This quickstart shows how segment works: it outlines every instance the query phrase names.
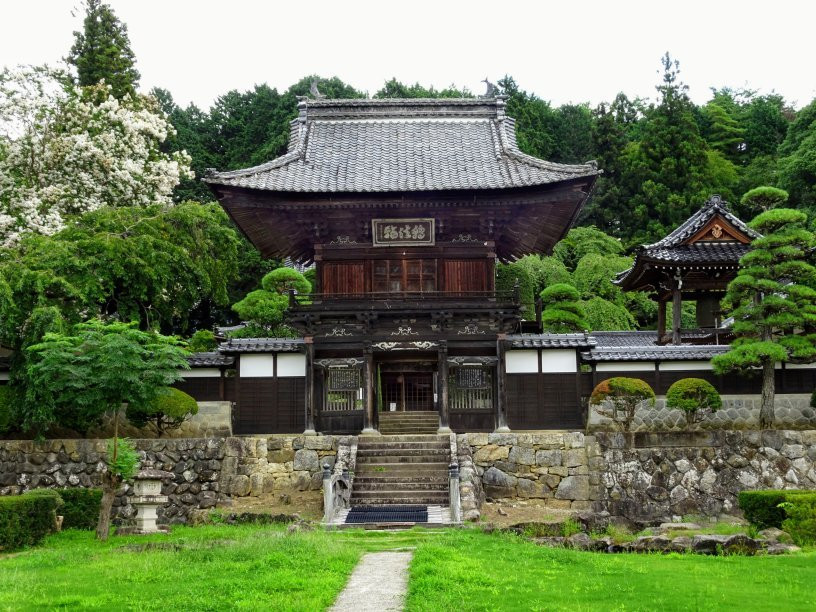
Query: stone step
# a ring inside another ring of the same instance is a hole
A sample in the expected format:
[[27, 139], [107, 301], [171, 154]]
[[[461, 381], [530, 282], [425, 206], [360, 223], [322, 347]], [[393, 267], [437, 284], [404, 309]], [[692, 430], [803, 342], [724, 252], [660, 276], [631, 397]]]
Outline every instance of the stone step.
[[446, 475], [448, 474], [448, 464], [443, 462], [412, 462], [396, 463], [393, 462], [389, 463], [365, 463], [356, 465], [355, 476], [390, 475], [398, 473], [414, 473], [419, 476], [424, 475]]
[[357, 461], [357, 466], [366, 465], [376, 465], [406, 463], [433, 463], [445, 466], [449, 466], [450, 460], [449, 455], [429, 455], [425, 454], [413, 455], [402, 455], [393, 453], [367, 456], [361, 455], [358, 450]]
[[391, 503], [410, 504], [447, 504], [449, 500], [447, 491], [443, 492], [427, 491], [423, 492], [391, 490], [393, 491], [372, 491], [352, 492], [351, 501], [351, 505], [360, 504], [387, 504]]
[[375, 491], [423, 491], [442, 492], [447, 494], [448, 490], [448, 483], [429, 483], [394, 481], [358, 483], [355, 478], [353, 494]]
[[426, 434], [426, 435], [435, 433], [438, 429], [435, 425], [432, 427], [411, 427], [389, 428], [384, 428], [380, 431], [385, 435], [410, 435], [412, 434], [417, 435]]
[[389, 417], [387, 418], [398, 417], [396, 418], [407, 416], [429, 416], [438, 417], [438, 411], [381, 411], [379, 414], [380, 417]]
[[358, 448], [371, 444], [378, 444], [394, 442], [415, 442], [444, 441], [449, 444], [449, 435], [440, 435], [435, 432], [432, 434], [407, 434], [370, 436], [371, 437], [364, 436], [359, 438]]
[[400, 444], [394, 444], [392, 445], [386, 445], [380, 448], [373, 448], [369, 447], [363, 448], [358, 448], [357, 455], [358, 459], [362, 457], [383, 457], [392, 456], [409, 457], [426, 456], [429, 458], [435, 458], [450, 457], [450, 447], [436, 448], [405, 448]]
[[448, 486], [449, 477], [446, 475], [410, 475], [410, 473], [401, 473], [397, 475], [386, 475], [381, 473], [377, 474], [355, 475], [354, 484], [355, 489], [359, 485], [366, 485], [370, 483], [396, 483], [440, 485]]
[[358, 444], [358, 452], [362, 450], [377, 450], [392, 449], [396, 448], [406, 450], [435, 450], [450, 449], [450, 445], [448, 440], [430, 440], [428, 441], [387, 441], [381, 442], [375, 441]]

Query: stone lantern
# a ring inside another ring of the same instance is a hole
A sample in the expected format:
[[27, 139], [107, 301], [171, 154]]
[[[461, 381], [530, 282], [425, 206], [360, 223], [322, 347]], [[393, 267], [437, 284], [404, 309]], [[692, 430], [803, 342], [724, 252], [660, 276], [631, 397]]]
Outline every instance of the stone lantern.
[[173, 477], [173, 473], [151, 468], [147, 468], [139, 471], [134, 478], [134, 496], [131, 503], [137, 508], [136, 526], [130, 533], [142, 534], [156, 533], [162, 531], [167, 531], [167, 527], [160, 527], [156, 525], [157, 513], [157, 508], [168, 501], [167, 496], [161, 494], [162, 480]]

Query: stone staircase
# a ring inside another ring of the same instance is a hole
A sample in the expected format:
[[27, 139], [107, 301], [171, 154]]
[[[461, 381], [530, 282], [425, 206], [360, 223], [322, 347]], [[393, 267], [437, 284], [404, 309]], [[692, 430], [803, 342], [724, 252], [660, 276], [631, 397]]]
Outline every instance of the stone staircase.
[[379, 412], [379, 432], [385, 435], [436, 434], [439, 427], [439, 416], [437, 412], [433, 411], [412, 411], [388, 412]]
[[446, 506], [449, 502], [448, 468], [450, 463], [450, 440], [448, 435], [407, 434], [403, 435], [386, 435], [359, 438], [356, 457], [356, 466], [351, 495], [351, 505], [381, 505], [398, 504], [437, 505]]

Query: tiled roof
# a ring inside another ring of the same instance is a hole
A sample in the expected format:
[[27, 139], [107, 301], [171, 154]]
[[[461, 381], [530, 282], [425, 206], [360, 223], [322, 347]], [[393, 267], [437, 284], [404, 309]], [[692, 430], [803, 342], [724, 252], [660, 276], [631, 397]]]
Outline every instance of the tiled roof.
[[721, 241], [701, 240], [691, 244], [684, 244], [718, 215], [751, 240], [761, 236], [731, 213], [726, 202], [718, 195], [712, 195], [700, 209], [668, 235], [655, 243], [644, 245], [638, 248], [632, 267], [619, 273], [613, 282], [622, 286], [626, 289], [639, 288], [644, 284], [644, 262], [654, 263], [681, 264], [688, 266], [701, 265], [737, 266], [740, 258], [748, 252], [749, 245], [733, 241]]
[[234, 358], [217, 352], [201, 352], [192, 354], [187, 357], [187, 361], [192, 368], [201, 367], [215, 367], [228, 366], [234, 364]]
[[592, 338], [596, 341], [597, 348], [637, 346], [657, 346], [657, 331], [600, 331], [591, 333]]
[[705, 226], [714, 216], [718, 214], [729, 222], [733, 227], [752, 239], [760, 237], [760, 234], [750, 228], [742, 221], [731, 213], [726, 202], [718, 195], [712, 195], [700, 209], [668, 235], [659, 241], [642, 247], [643, 250], [649, 250], [668, 247], [678, 246], [691, 237]]
[[299, 338], [294, 339], [288, 338], [231, 338], [219, 346], [220, 353], [250, 353], [273, 352], [292, 352], [299, 351], [304, 344], [303, 339]]
[[747, 253], [750, 247], [749, 245], [736, 242], [717, 242], [701, 241], [693, 244], [670, 247], [651, 248], [638, 254], [643, 258], [655, 262], [682, 263], [691, 265], [698, 264], [708, 264], [712, 265], [723, 264], [737, 264], [740, 258]]
[[505, 115], [505, 98], [491, 99], [409, 99], [311, 100], [299, 103], [300, 116], [291, 123], [289, 149], [283, 156], [256, 167], [230, 172], [210, 172], [202, 179], [207, 183], [278, 192], [381, 192], [480, 189], [498, 189], [544, 185], [569, 179], [600, 174], [595, 163], [567, 165], [548, 162], [522, 153], [517, 146], [514, 120]]
[[593, 362], [604, 361], [656, 361], [679, 360], [708, 360], [716, 355], [724, 353], [729, 350], [729, 346], [725, 345], [667, 345], [663, 346], [630, 346], [595, 348], [581, 354], [585, 361]]
[[595, 339], [590, 335], [582, 333], [569, 333], [565, 334], [547, 333], [542, 334], [526, 334], [508, 335], [507, 340], [510, 344], [512, 348], [518, 349], [523, 348], [587, 348], [594, 347], [596, 343]]

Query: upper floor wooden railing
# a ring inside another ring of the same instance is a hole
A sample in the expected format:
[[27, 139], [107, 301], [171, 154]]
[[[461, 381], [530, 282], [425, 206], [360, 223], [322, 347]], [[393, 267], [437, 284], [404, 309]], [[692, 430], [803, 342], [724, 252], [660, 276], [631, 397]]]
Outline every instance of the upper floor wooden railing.
[[292, 310], [300, 307], [321, 304], [346, 304], [363, 303], [367, 304], [378, 303], [390, 303], [399, 302], [432, 306], [436, 304], [455, 302], [471, 305], [483, 304], [487, 305], [506, 304], [517, 306], [521, 303], [519, 287], [515, 286], [512, 290], [464, 291], [452, 291], [410, 292], [406, 291], [390, 292], [344, 293], [321, 293], [297, 294], [293, 291], [289, 291], [289, 305]]

